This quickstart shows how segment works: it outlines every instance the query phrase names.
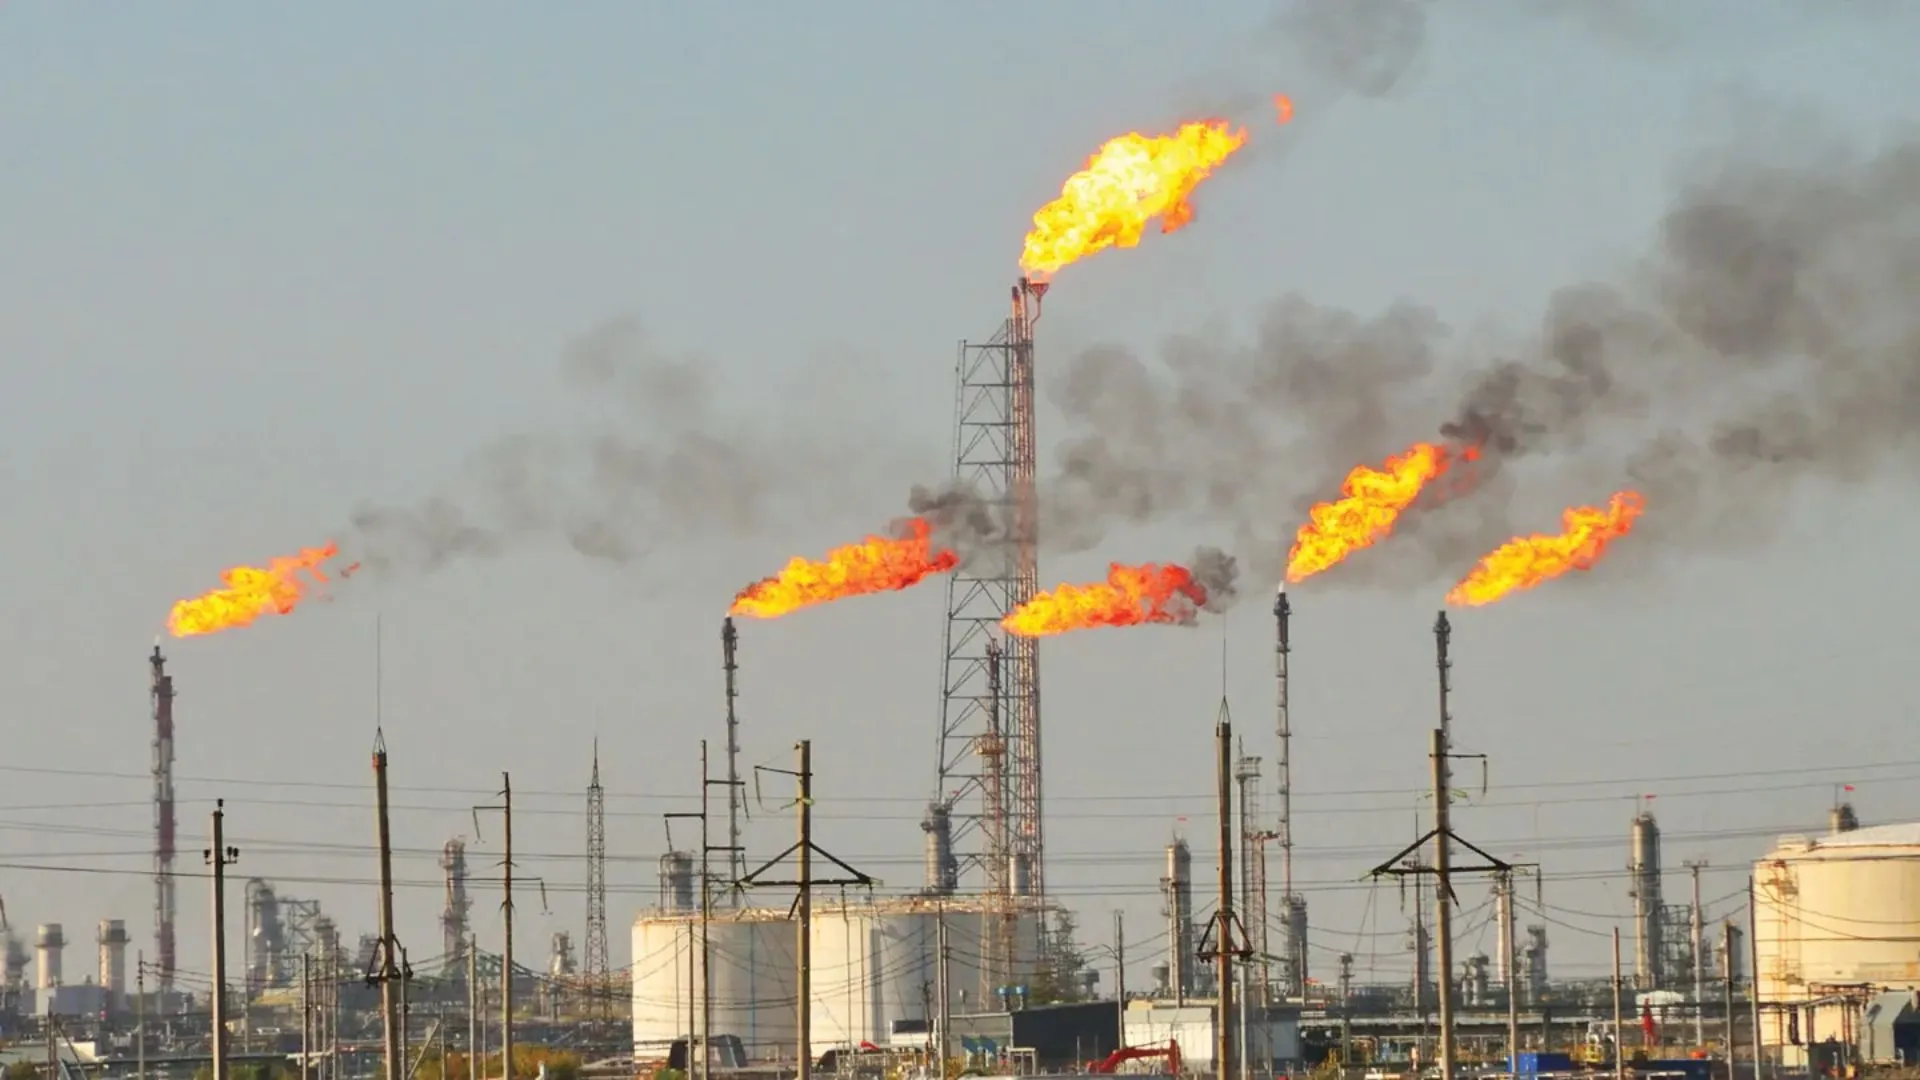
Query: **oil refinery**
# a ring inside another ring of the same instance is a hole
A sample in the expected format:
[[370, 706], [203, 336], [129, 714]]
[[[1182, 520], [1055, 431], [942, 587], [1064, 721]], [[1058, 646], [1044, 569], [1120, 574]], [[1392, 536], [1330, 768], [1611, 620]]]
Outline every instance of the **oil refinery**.
[[[702, 755], [698, 813], [701, 841], [641, 855], [657, 865], [657, 897], [635, 912], [607, 908], [605, 806], [597, 747], [586, 789], [584, 957], [569, 930], [552, 934], [544, 962], [516, 960], [510, 935], [493, 948], [477, 935], [466, 839], [447, 839], [436, 860], [443, 877], [439, 953], [416, 967], [392, 929], [385, 747], [374, 753], [384, 906], [381, 926], [354, 939], [318, 902], [261, 876], [239, 882], [243, 928], [235, 979], [225, 979], [225, 930], [214, 936], [224, 998], [179, 983], [174, 758], [181, 729], [174, 678], [158, 644], [147, 657], [152, 760], [153, 956], [129, 967], [130, 923], [108, 918], [97, 926], [98, 969], [73, 977], [62, 923], [38, 924], [29, 943], [7, 924], [4, 1031], [51, 1045], [79, 1070], [185, 1077], [204, 1062], [306, 1061], [320, 1080], [347, 1080], [411, 1055], [563, 1049], [586, 1072], [629, 1076], [669, 1069], [766, 1075], [904, 1068], [926, 1076], [931, 1056], [985, 1075], [1147, 1069], [1273, 1078], [1315, 1068], [1553, 1073], [1618, 1067], [1640, 1073], [1797, 1073], [1920, 1060], [1920, 919], [1906, 905], [1920, 889], [1920, 825], [1861, 826], [1853, 807], [1837, 800], [1824, 831], [1784, 836], [1753, 860], [1747, 901], [1735, 917], [1710, 917], [1701, 896], [1702, 861], [1666, 862], [1652, 803], [1642, 801], [1619, 837], [1632, 916], [1614, 937], [1616, 978], [1560, 978], [1550, 963], [1552, 868], [1487, 856], [1440, 811], [1429, 831], [1372, 870], [1409, 894], [1405, 943], [1411, 979], [1368, 983], [1336, 934], [1315, 929], [1312, 895], [1295, 876], [1293, 603], [1284, 585], [1273, 596], [1272, 756], [1249, 753], [1223, 698], [1215, 727], [1213, 816], [1126, 876], [1160, 893], [1162, 924], [1129, 954], [1121, 924], [1096, 962], [1073, 910], [1048, 890], [1038, 637], [1008, 631], [1012, 614], [1036, 600], [1033, 529], [948, 572], [933, 799], [919, 816], [919, 887], [887, 890], [812, 834], [810, 743], [796, 748], [798, 842], [776, 854], [747, 850], [738, 632], [731, 615], [720, 624], [721, 763]], [[1024, 278], [996, 335], [960, 348], [955, 474], [1016, 520], [1031, 512], [1032, 336], [1047, 285]], [[1433, 626], [1441, 705], [1430, 748], [1434, 808], [1451, 806], [1450, 622], [1443, 611]], [[1491, 952], [1456, 953], [1458, 895], [1484, 886], [1493, 908]], [[610, 963], [610, 931], [631, 914], [631, 964]], [[504, 776], [498, 803], [475, 811], [503, 814], [511, 854], [512, 785]], [[1128, 959], [1151, 977], [1127, 986]]]
[[[276, 371], [270, 381], [289, 401], [370, 401], [363, 420], [416, 434], [428, 402], [494, 411], [517, 394], [462, 371], [458, 395], [439, 376], [386, 380], [386, 356], [332, 368], [353, 311], [424, 352], [399, 278], [460, 295], [460, 330], [516, 348], [606, 297], [576, 281], [496, 323], [464, 293], [505, 277], [504, 264], [587, 265], [706, 329], [764, 335], [726, 342], [789, 354], [794, 332], [927, 334], [924, 312], [888, 279], [927, 274], [929, 243], [972, 232], [940, 184], [974, 169], [1009, 185], [994, 197], [1023, 198], [999, 142], [1122, 106], [1115, 92], [1168, 65], [1119, 30], [1128, 17], [1194, 55], [1207, 73], [1177, 92], [1221, 99], [1223, 116], [1171, 121], [1098, 140], [1046, 201], [1017, 202], [1024, 236], [974, 279], [978, 325], [952, 355], [931, 462], [882, 441], [878, 414], [912, 410], [857, 398], [847, 385], [766, 394], [757, 382], [710, 415], [691, 404], [704, 361], [638, 354], [659, 366], [614, 374], [599, 339], [574, 345], [561, 367], [590, 405], [634, 411], [606, 423], [674, 430], [681, 443], [625, 445], [568, 423], [488, 444], [447, 491], [471, 481], [473, 513], [418, 488], [332, 519], [335, 529], [281, 539], [295, 553], [229, 566], [190, 596], [169, 590], [132, 604], [176, 640], [279, 620], [536, 537], [572, 559], [668, 578], [690, 611], [646, 609], [593, 578], [602, 622], [547, 592], [510, 643], [489, 631], [457, 640], [448, 627], [515, 607], [504, 588], [471, 608], [444, 602], [477, 579], [446, 574], [415, 640], [432, 639], [415, 688], [414, 756], [430, 737], [435, 761], [402, 761], [410, 787], [395, 786], [387, 741], [392, 718], [380, 612], [373, 612], [372, 703], [297, 698], [276, 657], [190, 652], [191, 668], [123, 624], [61, 623], [94, 615], [48, 612], [49, 627], [107, 640], [116, 672], [99, 770], [40, 768], [55, 778], [107, 777], [139, 786], [108, 825], [8, 827], [132, 838], [118, 865], [0, 864], [0, 895], [20, 903], [13, 875], [64, 874], [12, 912], [0, 901], [0, 1080], [996, 1080], [1039, 1075], [1210, 1077], [1217, 1080], [1856, 1080], [1864, 1072], [1920, 1069], [1920, 824], [1837, 781], [1829, 802], [1797, 804], [1767, 788], [1782, 818], [1704, 822], [1661, 783], [1738, 776], [1821, 789], [1844, 766], [1764, 769], [1800, 763], [1809, 744], [1772, 745], [1751, 772], [1658, 777], [1656, 763], [1698, 759], [1749, 735], [1697, 723], [1699, 743], [1610, 729], [1592, 719], [1639, 709], [1664, 725], [1697, 701], [1658, 686], [1628, 705], [1609, 695], [1651, 648], [1623, 663], [1583, 641], [1526, 703], [1476, 698], [1508, 726], [1472, 746], [1454, 722], [1454, 616], [1598, 578], [1666, 538], [1751, 530], [1792, 516], [1765, 501], [1808, 477], [1881, 481], [1920, 458], [1920, 140], [1871, 155], [1842, 153], [1817, 138], [1779, 167], [1699, 153], [1663, 211], [1652, 255], [1607, 278], [1542, 288], [1542, 311], [1509, 341], [1495, 318], [1444, 325], [1425, 305], [1397, 297], [1365, 320], [1292, 291], [1319, 273], [1328, 288], [1368, 293], [1427, 277], [1467, 295], [1546, 285], [1540, 256], [1458, 221], [1562, 177], [1530, 172], [1588, 138], [1660, 134], [1644, 106], [1595, 108], [1579, 135], [1531, 146], [1519, 135], [1509, 162], [1485, 160], [1467, 136], [1519, 128], [1533, 94], [1473, 87], [1482, 114], [1393, 133], [1424, 153], [1460, 159], [1366, 161], [1371, 235], [1262, 237], [1241, 262], [1200, 272], [1192, 265], [1128, 284], [1104, 309], [1066, 311], [1059, 275], [1082, 259], [1157, 241], [1196, 222], [1215, 173], [1281, 158], [1314, 112], [1358, 117], [1390, 100], [1421, 46], [1431, 4], [1339, 0], [1287, 32], [1321, 37], [1286, 92], [1212, 66], [1241, 41], [1174, 42], [1170, 25], [1135, 12], [1075, 24], [1073, 41], [1032, 29], [1047, 4], [990, 29], [994, 51], [946, 44], [994, 142], [950, 135], [924, 121], [938, 95], [892, 87], [842, 94], [851, 105], [801, 94], [808, 76], [885, 57], [904, 71], [931, 59], [865, 41], [829, 57], [818, 42], [774, 32], [746, 98], [754, 120], [692, 114], [725, 96], [666, 73], [672, 122], [639, 111], [618, 121], [648, 153], [618, 163], [585, 156], [596, 183], [643, 193], [655, 217], [702, 218], [684, 234], [641, 221], [545, 227], [588, 193], [554, 164], [564, 136], [601, 128], [586, 105], [614, 95], [607, 85], [558, 91], [577, 58], [464, 68], [485, 13], [428, 66], [451, 99], [503, 87], [542, 96], [530, 107], [551, 146], [493, 121], [494, 102], [428, 122], [427, 93], [402, 94], [360, 56], [308, 81], [377, 96], [342, 107], [341, 145], [378, 130], [365, 163], [307, 135], [289, 135], [272, 96], [270, 139], [190, 100], [202, 72], [112, 106], [65, 90], [63, 124], [96, 111], [113, 117], [98, 145], [23, 143], [35, 168], [104, 158], [147, 196], [176, 198], [205, 215], [151, 242], [158, 254], [109, 246], [113, 272], [57, 282], [31, 301], [57, 314], [84, 308], [102, 284], [179, 290], [138, 311], [85, 311], [85, 331], [29, 343], [62, 352], [95, 333], [152, 334], [234, 251], [298, 252], [306, 262], [286, 271], [320, 315], [262, 289], [220, 297], [224, 318], [179, 317], [199, 338], [167, 345], [225, 387], [232, 369], [197, 353], [263, 321], [291, 355], [307, 355], [297, 384]], [[309, 494], [285, 458], [384, 479], [396, 442], [300, 415], [310, 445], [258, 460], [213, 421], [256, 407], [198, 398], [144, 405], [143, 435], [193, 427], [222, 467], [247, 466], [207, 480], [203, 501], [279, 512]], [[314, 196], [290, 186], [321, 164], [350, 169], [325, 181], [365, 202], [323, 217], [316, 237], [229, 221], [228, 173], [272, 180], [276, 212], [308, 208]], [[1255, 333], [1256, 346], [1129, 320], [1130, 306], [1245, 306], [1248, 281], [1274, 272], [1288, 288]], [[758, 649], [781, 635], [808, 638], [786, 615], [912, 589], [927, 603], [865, 630], [909, 643], [878, 656], [846, 634], [817, 632], [784, 658]], [[1220, 631], [1217, 708], [1211, 641], [1101, 654], [1076, 670], [1066, 633], [1152, 625]], [[290, 816], [332, 808], [353, 828], [279, 845], [226, 819], [259, 791]], [[160, 512], [186, 518], [185, 494], [142, 476], [144, 520], [101, 529], [119, 547], [195, 545], [207, 536], [164, 537]], [[1632, 740], [1631, 763], [1609, 780], [1566, 781], [1575, 724]], [[1109, 334], [1166, 337], [1164, 372], [1126, 374], [1104, 344], [1042, 363], [1041, 347]], [[1480, 637], [1465, 664], [1483, 687], [1540, 661], [1510, 654], [1530, 631], [1523, 620]], [[829, 432], [809, 454], [748, 423], [723, 431], [735, 404], [800, 415]], [[1378, 608], [1329, 584], [1341, 566], [1413, 551]], [[56, 172], [35, 197], [82, 193], [74, 219], [116, 242], [137, 230], [101, 212], [116, 200]], [[334, 235], [371, 246], [429, 222], [418, 249], [391, 249], [391, 279], [348, 268]], [[371, 751], [350, 778], [299, 758], [362, 723]], [[1320, 209], [1339, 181], [1300, 168], [1259, 204]], [[872, 218], [908, 241], [889, 251], [767, 234], [827, 227], [852, 235]], [[477, 689], [467, 680], [564, 623], [571, 644], [514, 655], [519, 680]], [[345, 683], [336, 639], [297, 638], [300, 670]], [[463, 133], [481, 154], [430, 169], [408, 156], [429, 138]], [[1398, 251], [1364, 249], [1431, 228], [1445, 265], [1404, 266]], [[1476, 834], [1493, 807], [1526, 808], [1535, 830], [1519, 840]], [[1579, 190], [1582, 215], [1605, 198], [1644, 204], [1641, 187], [1608, 175]], [[1321, 617], [1344, 601], [1364, 639], [1321, 670], [1336, 619]], [[193, 121], [176, 130], [115, 112], [151, 94]], [[819, 558], [792, 555], [787, 529], [832, 529], [844, 542]], [[1105, 576], [1042, 577], [1042, 555], [1099, 557]], [[97, 379], [151, 394], [185, 382], [171, 354], [144, 381]], [[844, 485], [866, 499], [864, 527], [809, 489]], [[747, 37], [737, 26], [699, 29], [702, 65]], [[716, 566], [657, 568], [667, 547], [723, 553]], [[702, 160], [655, 149], [680, 127], [702, 133]], [[819, 771], [806, 724], [845, 722]], [[695, 213], [711, 165], [743, 185]], [[1136, 528], [1153, 562], [1092, 549]], [[1606, 834], [1575, 838], [1556, 814], [1574, 801]], [[530, 790], [529, 774], [567, 755], [565, 789]], [[163, 158], [193, 161], [191, 180], [144, 187]], [[859, 155], [909, 146], [930, 159], [879, 169]], [[473, 177], [527, 184], [487, 201], [458, 187]], [[1096, 668], [1137, 678], [1090, 694], [1073, 676]], [[793, 283], [823, 267], [847, 267], [835, 294]], [[118, 558], [111, 574], [151, 579], [172, 564]], [[1821, 522], [1821, 541], [1870, 530], [1838, 514]], [[324, 850], [352, 872], [308, 872], [294, 861]], [[836, 352], [901, 350], [901, 339], [835, 341]], [[121, 165], [120, 144], [138, 136], [164, 151]], [[268, 76], [267, 33], [235, 49]], [[325, 802], [264, 794], [295, 785], [332, 789]], [[1073, 65], [1132, 50], [1119, 75]], [[641, 68], [611, 36], [605, 72]], [[543, 216], [514, 234], [503, 208], [533, 206]], [[569, 197], [533, 197], [550, 172], [577, 188]], [[58, 236], [60, 253], [102, 248], [91, 233]], [[937, 268], [972, 267], [979, 254], [955, 243]], [[1689, 628], [1730, 656], [1729, 625]], [[1559, 224], [1540, 214], [1504, 229], [1554, 235]], [[1372, 69], [1375, 35], [1407, 59]], [[285, 416], [246, 412], [257, 428], [300, 430]], [[456, 240], [459, 273], [424, 271]], [[88, 440], [128, 427], [86, 415]], [[180, 34], [211, 65], [211, 32]], [[1018, 82], [1019, 108], [981, 102]], [[81, 456], [150, 462], [122, 446]], [[603, 786], [602, 722], [611, 751], [604, 772], [634, 785]], [[616, 237], [660, 264], [637, 270]], [[607, 818], [645, 820], [610, 841]], [[1102, 89], [1042, 117], [1069, 90]], [[834, 118], [826, 137], [805, 133], [816, 113]], [[922, 451], [924, 417], [899, 425]], [[1042, 414], [1074, 438], [1042, 440]], [[245, 758], [257, 743], [294, 763]], [[289, 155], [239, 167], [241, 151]], [[1059, 473], [1042, 476], [1042, 457], [1059, 448]]]

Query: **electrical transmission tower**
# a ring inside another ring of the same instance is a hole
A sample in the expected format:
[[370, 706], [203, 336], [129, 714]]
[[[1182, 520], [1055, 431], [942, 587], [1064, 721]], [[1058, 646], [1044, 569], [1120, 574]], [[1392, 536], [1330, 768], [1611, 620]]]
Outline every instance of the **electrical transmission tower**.
[[611, 990], [608, 949], [605, 864], [606, 860], [604, 792], [600, 782], [596, 738], [594, 746], [591, 780], [587, 790], [587, 910], [585, 948], [585, 981], [591, 1004], [591, 1015], [602, 1020], [610, 1016]]

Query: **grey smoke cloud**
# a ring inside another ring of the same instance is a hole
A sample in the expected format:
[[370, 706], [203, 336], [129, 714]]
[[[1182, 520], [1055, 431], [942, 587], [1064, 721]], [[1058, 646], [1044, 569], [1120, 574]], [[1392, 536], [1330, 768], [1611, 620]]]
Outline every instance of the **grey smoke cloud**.
[[1239, 571], [1237, 558], [1220, 549], [1204, 546], [1196, 549], [1188, 567], [1196, 582], [1205, 590], [1207, 599], [1200, 608], [1211, 613], [1225, 612], [1240, 598], [1237, 586]]
[[[373, 572], [429, 572], [457, 559], [495, 556], [533, 544], [560, 545], [588, 558], [615, 564], [635, 563], [663, 545], [733, 537], [776, 529], [809, 513], [836, 513], [883, 479], [885, 466], [917, 455], [891, 443], [887, 432], [861, 431], [858, 446], [848, 446], [827, 417], [816, 423], [802, 410], [768, 418], [734, 407], [705, 358], [663, 351], [633, 320], [618, 320], [597, 328], [566, 348], [559, 363], [559, 380], [582, 407], [580, 416], [556, 430], [502, 437], [472, 453], [449, 489], [417, 503], [362, 506], [353, 512], [348, 546]], [[847, 372], [811, 373], [815, 378], [849, 377]]]
[[[1804, 138], [1738, 138], [1694, 159], [1640, 264], [1612, 280], [1574, 283], [1553, 293], [1537, 326], [1491, 354], [1469, 352], [1430, 311], [1405, 303], [1369, 317], [1288, 297], [1274, 304], [1250, 343], [1184, 338], [1166, 344], [1157, 363], [1109, 346], [1074, 357], [1049, 391], [1069, 430], [1044, 473], [1042, 539], [1054, 548], [1083, 549], [1117, 526], [1183, 518], [1228, 526], [1263, 578], [1283, 556], [1308, 503], [1333, 497], [1344, 474], [1433, 435], [1483, 447], [1468, 493], [1417, 503], [1389, 541], [1392, 557], [1358, 556], [1328, 580], [1408, 582], [1456, 573], [1505, 537], [1542, 526], [1534, 514], [1517, 521], [1515, 494], [1532, 491], [1569, 502], [1596, 502], [1627, 483], [1640, 486], [1649, 503], [1640, 531], [1671, 544], [1721, 544], [1734, 526], [1748, 542], [1764, 537], [1803, 481], [1835, 482], [1920, 471], [1920, 304], [1920, 140], [1899, 141], [1875, 153], [1847, 152], [1809, 131]], [[1818, 154], [1781, 149], [1815, 144]]]

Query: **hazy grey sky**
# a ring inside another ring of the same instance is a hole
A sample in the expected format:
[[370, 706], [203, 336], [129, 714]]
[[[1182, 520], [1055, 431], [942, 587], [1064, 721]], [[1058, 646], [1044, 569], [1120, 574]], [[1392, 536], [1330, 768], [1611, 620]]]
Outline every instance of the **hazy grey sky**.
[[[952, 343], [996, 328], [1029, 216], [1106, 137], [1288, 91], [1297, 111], [1286, 130], [1252, 108], [1253, 143], [1199, 192], [1192, 226], [1063, 271], [1039, 333], [1043, 370], [1104, 342], [1153, 356], [1171, 334], [1245, 335], [1283, 293], [1371, 313], [1401, 299], [1431, 306], [1462, 340], [1492, 326], [1528, 331], [1558, 286], [1608, 278], [1649, 251], [1685, 155], [1741, 118], [1809, 115], [1868, 146], [1896, 136], [1920, 93], [1911, 9], [1729, 1], [1529, 15], [1513, 3], [1425, 4], [1425, 38], [1388, 37], [1405, 71], [1274, 34], [1268, 4], [1025, 4], [1014, 18], [966, 5], [334, 5], [269, 13], [236, 2], [149, 9], [11, 4], [0, 12], [0, 373], [0, 482], [5, 492], [0, 684], [9, 708], [0, 889], [16, 926], [58, 920], [76, 942], [118, 916], [152, 957], [146, 653], [172, 601], [214, 585], [218, 569], [339, 537], [360, 504], [463, 498], [462, 473], [511, 435], [565, 448], [599, 424], [640, 441], [683, 426], [741, 449], [723, 477], [772, 459], [784, 497], [700, 505], [663, 523], [626, 504], [599, 506], [646, 549], [616, 566], [535, 529], [499, 554], [344, 587], [335, 601], [227, 634], [165, 644], [177, 679], [183, 873], [198, 874], [207, 811], [223, 795], [244, 875], [320, 900], [351, 935], [372, 928], [373, 622], [385, 620], [384, 718], [396, 788], [400, 934], [416, 962], [439, 953], [437, 853], [512, 769], [523, 872], [545, 878], [550, 910], [523, 896], [522, 950], [541, 965], [549, 930], [582, 931], [583, 789], [596, 735], [608, 788], [613, 962], [627, 962], [629, 917], [653, 898], [663, 810], [689, 808], [699, 739], [722, 740], [718, 619], [739, 584], [885, 524], [913, 482], [939, 479], [950, 439]], [[1768, 542], [1640, 558], [1455, 619], [1457, 742], [1491, 755], [1489, 792], [1457, 828], [1486, 847], [1544, 863], [1556, 975], [1603, 972], [1636, 793], [1655, 793], [1669, 860], [1711, 858], [1709, 897], [1731, 895], [1776, 832], [1819, 825], [1834, 784], [1850, 783], [1867, 822], [1914, 816], [1920, 764], [1890, 737], [1914, 698], [1899, 667], [1920, 593], [1909, 556], [1920, 535], [1907, 486], [1873, 478], [1799, 485]], [[1203, 867], [1220, 662], [1249, 753], [1273, 756], [1270, 615], [1256, 581], [1251, 602], [1198, 628], [1090, 632], [1045, 643], [1049, 880], [1100, 943], [1116, 906], [1129, 913], [1142, 984], [1158, 919], [1159, 849], [1188, 814]], [[1296, 840], [1320, 975], [1347, 949], [1368, 981], [1409, 971], [1397, 890], [1354, 880], [1411, 836], [1433, 713], [1432, 622], [1443, 587], [1343, 589], [1331, 573], [1295, 595]], [[788, 767], [794, 739], [814, 739], [822, 844], [898, 887], [921, 883], [919, 816], [932, 784], [941, 586], [741, 627], [746, 761]], [[623, 416], [562, 377], [562, 355], [622, 317], [715, 380], [715, 399]], [[1173, 519], [1043, 563], [1047, 582], [1098, 577], [1106, 559], [1164, 559], [1243, 536]], [[208, 968], [204, 881], [182, 879], [181, 967]], [[774, 779], [748, 837], [757, 859], [788, 842]], [[1333, 490], [1340, 476], [1274, 459], [1273, 476], [1295, 493]], [[475, 922], [491, 949], [500, 919], [482, 891]], [[1423, 412], [1384, 450], [1433, 433]], [[1463, 951], [1493, 947], [1469, 918]]]

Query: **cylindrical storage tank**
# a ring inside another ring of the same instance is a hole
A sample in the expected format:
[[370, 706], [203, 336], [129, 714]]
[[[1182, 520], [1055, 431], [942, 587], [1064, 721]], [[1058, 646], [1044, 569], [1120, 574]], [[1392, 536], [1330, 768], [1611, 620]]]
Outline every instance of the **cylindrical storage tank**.
[[664, 912], [691, 912], [696, 911], [694, 861], [692, 853], [673, 850], [660, 858], [660, 909]]
[[[1754, 864], [1756, 978], [1762, 1001], [1786, 1003], [1830, 996], [1834, 985], [1872, 985], [1886, 991], [1920, 989], [1920, 853], [1920, 824], [1909, 823], [1860, 828], [1822, 837], [1782, 836], [1772, 852]], [[1805, 1049], [1788, 1040], [1787, 1010], [1768, 1010], [1762, 1014], [1762, 1043], [1777, 1048], [1790, 1068], [1805, 1064]], [[1803, 1008], [1800, 1043], [1844, 1035], [1842, 1005]], [[1851, 1030], [1861, 1030], [1856, 1014]]]
[[[711, 967], [712, 1038], [739, 1037], [750, 1059], [793, 1061], [797, 1028], [795, 980], [796, 931], [784, 911], [749, 909], [716, 912], [708, 923], [708, 955]], [[698, 915], [664, 914], [640, 917], [633, 929], [633, 1034], [637, 1058], [665, 1058], [673, 1041], [698, 1030], [701, 990]]]
[[36, 947], [38, 962], [37, 987], [41, 989], [51, 989], [62, 985], [62, 951], [65, 944], [61, 923], [39, 924], [36, 934]]
[[[857, 1046], [862, 1040], [887, 1047], [900, 1021], [925, 1022], [937, 1004], [938, 945], [943, 921], [948, 949], [947, 980], [950, 1012], [966, 1013], [996, 1006], [982, 1005], [980, 962], [986, 918], [978, 901], [912, 898], [816, 909], [814, 915], [812, 1036], [816, 1055], [834, 1047]], [[1015, 970], [1015, 982], [1027, 981], [1025, 968]], [[924, 1034], [909, 1039], [916, 1046], [924, 1044]]]
[[129, 938], [123, 919], [106, 919], [99, 922], [97, 942], [99, 949], [99, 983], [107, 993], [111, 1002], [127, 992], [125, 953]]

